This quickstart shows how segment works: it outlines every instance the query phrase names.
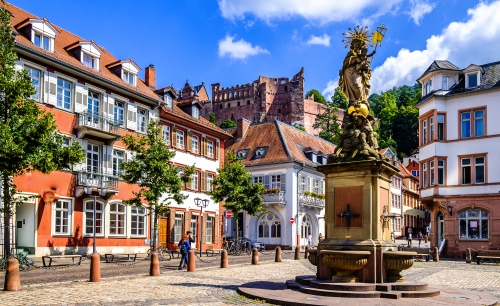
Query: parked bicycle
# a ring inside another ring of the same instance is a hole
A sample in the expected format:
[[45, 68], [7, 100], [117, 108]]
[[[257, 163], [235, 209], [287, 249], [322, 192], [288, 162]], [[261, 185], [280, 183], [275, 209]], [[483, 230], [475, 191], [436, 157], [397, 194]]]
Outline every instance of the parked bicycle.
[[[19, 266], [19, 270], [22, 271], [30, 271], [33, 267], [37, 268], [39, 267], [34, 260], [28, 257], [23, 253], [17, 253], [19, 254], [15, 254], [11, 255], [18, 260]], [[8, 258], [3, 258], [1, 259], [0, 260], [0, 271], [5, 270], [7, 265], [7, 262]]]
[[[164, 246], [160, 244], [160, 245], [157, 246], [157, 250], [156, 250], [159, 256], [164, 260], [168, 260], [172, 259], [172, 255], [170, 251]], [[153, 247], [151, 246], [148, 250], [147, 254], [149, 258], [153, 252]]]

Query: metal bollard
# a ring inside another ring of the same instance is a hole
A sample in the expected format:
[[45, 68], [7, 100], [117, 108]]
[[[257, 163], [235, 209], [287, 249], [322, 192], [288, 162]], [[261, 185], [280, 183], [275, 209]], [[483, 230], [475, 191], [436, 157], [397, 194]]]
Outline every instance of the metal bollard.
[[305, 249], [304, 259], [308, 259], [308, 257], [309, 253], [308, 255], [309, 246], [306, 246]]
[[470, 247], [469, 246], [466, 250], [466, 263], [470, 263], [469, 264], [471, 263], [472, 256]]
[[221, 256], [221, 264], [220, 268], [228, 268], [228, 259], [227, 250], [223, 250]]
[[195, 251], [192, 249], [190, 249], [188, 254], [188, 260], [187, 271], [190, 272], [195, 272]]
[[90, 282], [100, 282], [101, 280], [100, 261], [100, 255], [96, 253], [93, 253], [91, 256], [90, 275]]
[[258, 265], [259, 263], [258, 250], [255, 248], [253, 248], [252, 251], [252, 260], [251, 264], [254, 265]]
[[297, 246], [295, 250], [295, 255], [294, 260], [300, 260], [300, 246]]
[[436, 247], [434, 247], [433, 259], [435, 262], [439, 262], [439, 255], [438, 248]]
[[20, 281], [20, 277], [19, 264], [18, 260], [14, 258], [11, 258], [7, 260], [6, 265], [5, 280], [4, 285], [4, 291], [17, 291], [21, 289]]
[[275, 262], [281, 262], [282, 260], [282, 251], [279, 245], [276, 249], [275, 260]]

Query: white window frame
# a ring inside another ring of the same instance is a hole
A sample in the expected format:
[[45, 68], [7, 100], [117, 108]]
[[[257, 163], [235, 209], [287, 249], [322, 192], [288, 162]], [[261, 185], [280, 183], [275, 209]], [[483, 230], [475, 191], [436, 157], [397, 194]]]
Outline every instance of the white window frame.
[[190, 226], [190, 230], [192, 233], [192, 237], [195, 241], [195, 244], [198, 240], [197, 237], [197, 228], [199, 215], [197, 214], [192, 213], [191, 215]]
[[182, 149], [186, 148], [185, 147], [184, 142], [185, 138], [185, 134], [183, 130], [181, 130], [177, 129], [176, 136], [176, 140], [177, 148]]
[[281, 190], [280, 188], [281, 186], [281, 175], [279, 174], [275, 174], [277, 175], [270, 175], [270, 188], [272, 189], [277, 188]]
[[171, 130], [170, 126], [166, 125], [163, 126], [163, 132], [162, 130], [163, 135], [163, 139], [165, 140], [166, 145], [170, 145], [171, 143], [170, 138], [171, 140]]
[[[33, 44], [45, 50], [53, 52], [53, 40], [54, 38], [42, 33], [37, 31], [33, 31]], [[39, 35], [40, 37], [40, 45], [37, 45], [35, 42], [35, 36], [36, 36]], [[46, 42], [44, 42], [44, 37], [45, 39], [46, 37], [48, 46], [46, 46]]]
[[[98, 70], [97, 64], [98, 62], [98, 58], [86, 52], [82, 52], [82, 64], [86, 67], [96, 70]], [[91, 61], [91, 66], [87, 65], [86, 60], [86, 59], [90, 59]]]
[[[93, 217], [93, 199], [88, 199], [83, 201], [83, 236], [88, 237], [93, 235], [93, 221], [94, 223]], [[101, 213], [101, 232], [96, 232], [96, 237], [104, 237], [105, 233], [105, 224], [106, 220], [105, 209], [105, 203], [100, 201], [96, 201], [96, 208], [102, 205], [102, 209], [96, 209], [96, 215], [96, 219], [98, 219], [98, 214]], [[92, 228], [90, 232], [87, 232], [87, 213], [90, 213], [89, 218], [92, 222], [90, 227]], [[87, 203], [92, 207], [92, 209], [87, 209]], [[97, 224], [96, 227], [97, 230]]]
[[212, 184], [212, 180], [213, 181], [215, 177], [214, 174], [208, 173], [207, 176], [207, 185], [206, 187], [209, 192], [213, 190]]
[[215, 216], [208, 215], [206, 220], [205, 233], [205, 243], [208, 244], [212, 244], [213, 242], [213, 232], [215, 224]]
[[[67, 110], [71, 110], [72, 109], [73, 91], [74, 84], [70, 81], [58, 77], [56, 81], [56, 107]], [[64, 106], [65, 102], [64, 103], [65, 92], [69, 92], [69, 107], [67, 108]], [[69, 89], [64, 86], [64, 82], [70, 85]], [[59, 106], [60, 99], [59, 98], [61, 95], [61, 106]], [[61, 81], [63, 85], [59, 85], [59, 81]], [[62, 93], [60, 95], [59, 91], [61, 89]]]
[[[445, 160], [441, 159], [438, 159], [437, 164], [437, 180], [436, 185], [440, 185], [440, 186], [444, 185], [445, 177]], [[440, 182], [440, 172], [441, 174], [442, 182]]]
[[[147, 113], [148, 113], [145, 109], [139, 108], [137, 108], [137, 127], [136, 131], [140, 133], [146, 133], [147, 129], [148, 122], [147, 117]], [[141, 123], [145, 124], [143, 125], [145, 126], [141, 126]]]
[[429, 163], [429, 182], [430, 186], [434, 186], [435, 181], [434, 180], [435, 173], [434, 172], [435, 167], [434, 166], [434, 161], [431, 160]]
[[424, 163], [422, 165], [422, 184], [423, 186], [421, 187], [426, 188], [427, 186], [427, 165], [428, 164]]
[[299, 193], [304, 193], [306, 190], [306, 177], [304, 176], [299, 176]]
[[192, 110], [192, 116], [197, 119], [199, 119], [200, 111], [198, 108], [199, 107], [194, 107], [193, 105]]
[[[485, 156], [475, 156], [474, 159], [474, 184], [485, 184], [486, 180], [486, 160]], [[478, 165], [479, 167], [482, 166], [483, 168], [483, 180], [482, 182], [478, 182], [477, 179], [478, 175], [477, 177], [478, 170], [477, 172]], [[482, 158], [483, 160], [483, 162], [482, 163], [478, 163], [477, 160], [478, 158]]]
[[[480, 75], [479, 71], [475, 71], [477, 72], [466, 73], [466, 88], [474, 88], [478, 86], [480, 86]], [[469, 83], [469, 77], [473, 75], [476, 75], [476, 86], [471, 86]]]
[[191, 186], [191, 190], [196, 191], [200, 190], [199, 189], [199, 182], [198, 184], [199, 176], [199, 172], [195, 170], [192, 177]]
[[253, 179], [253, 183], [255, 184], [259, 183], [263, 184], [264, 183], [263, 178], [263, 176], [254, 176]]
[[207, 140], [207, 156], [211, 158], [215, 157], [214, 156], [214, 142], [210, 140]]
[[[177, 243], [182, 239], [183, 234], [183, 230], [184, 214], [181, 212], [173, 211], [171, 212], [175, 214], [174, 221], [174, 242]], [[180, 225], [180, 229], [179, 231], [179, 227]]]
[[199, 137], [195, 135], [192, 135], [191, 139], [192, 143], [192, 152], [197, 154], [199, 151]]
[[[124, 151], [120, 150], [113, 149], [112, 163], [113, 175], [118, 177], [119, 175], [123, 174], [123, 170], [122, 165], [125, 161], [125, 157], [126, 155]], [[121, 153], [121, 157], [120, 155]]]
[[[69, 198], [61, 198], [52, 204], [53, 208], [52, 209], [52, 236], [71, 236], [73, 232], [73, 199]], [[66, 232], [57, 231], [58, 226], [61, 229], [62, 225], [56, 226], [56, 220], [58, 217], [58, 212], [61, 213], [65, 211], [68, 213], [66, 218], [68, 223]], [[68, 204], [68, 208], [66, 209], [62, 208], [58, 208], [57, 205], [60, 202], [64, 202]]]
[[[29, 72], [32, 85], [36, 88], [36, 93], [31, 96], [30, 98], [38, 102], [40, 102], [41, 98], [41, 94], [42, 76], [43, 74], [41, 70], [34, 68], [33, 68], [29, 66], [25, 66], [25, 67], [28, 71]], [[39, 74], [38, 78], [33, 77], [33, 75], [32, 71], [35, 71], [39, 73]], [[34, 82], [36, 80], [38, 81], [38, 85], [35, 85]]]
[[[108, 211], [109, 217], [109, 222], [108, 227], [110, 236], [120, 236], [118, 237], [126, 236], [127, 232], [127, 206], [124, 204], [120, 202], [113, 202], [108, 204], [109, 206], [109, 213]], [[122, 222], [123, 226], [119, 226], [118, 216], [123, 216], [123, 218]], [[123, 233], [114, 232], [113, 234], [112, 230], [118, 230], [121, 229]], [[124, 211], [119, 211], [118, 207], [123, 207]], [[115, 207], [116, 205], [116, 210], [112, 210], [114, 205]], [[113, 220], [113, 216], [116, 216], [117, 219]], [[114, 226], [111, 223], [116, 222]]]
[[[460, 161], [461, 181], [461, 185], [472, 185], [475, 178], [473, 176], [473, 157], [467, 157], [465, 158], [461, 158]], [[465, 179], [464, 172], [465, 168], [469, 167], [469, 182], [465, 183], [464, 180]], [[469, 161], [469, 164], [464, 164], [465, 159]]]
[[[144, 206], [140, 207], [133, 206], [131, 207], [130, 226], [130, 236], [133, 237], [146, 237], [147, 235], [148, 218], [147, 217], [147, 210]], [[143, 234], [138, 233], [141, 229], [139, 226], [141, 223], [140, 219], [142, 219], [143, 229], [142, 227]], [[136, 225], [134, 227], [134, 221]], [[136, 219], [136, 221], [133, 220]]]
[[[468, 209], [470, 210], [461, 211], [458, 215], [458, 235], [460, 240], [487, 240], [491, 238], [490, 230], [489, 230], [491, 226], [489, 216], [490, 216], [490, 212], [480, 209]], [[475, 238], [469, 237], [469, 230], [472, 221], [476, 221], [478, 230], [479, 237]], [[483, 222], [485, 219], [487, 223], [487, 237], [483, 237], [482, 232]], [[461, 228], [461, 221], [465, 221], [465, 237], [462, 237]], [[469, 216], [469, 211], [479, 211], [479, 216], [475, 217]]]
[[[118, 100], [115, 100], [113, 108], [113, 118], [116, 124], [118, 122], [120, 127], [124, 127], [125, 126], [126, 114], [126, 109], [125, 107], [126, 103]], [[120, 118], [120, 109], [121, 111], [121, 121]]]
[[173, 100], [171, 96], [169, 95], [171, 94], [165, 93], [164, 96], [164, 102], [165, 102], [167, 107], [169, 108], [173, 108]]
[[[136, 84], [136, 74], [133, 73], [127, 70], [123, 69], [122, 70], [122, 80], [128, 84], [135, 86]], [[131, 82], [132, 80], [132, 84]]]

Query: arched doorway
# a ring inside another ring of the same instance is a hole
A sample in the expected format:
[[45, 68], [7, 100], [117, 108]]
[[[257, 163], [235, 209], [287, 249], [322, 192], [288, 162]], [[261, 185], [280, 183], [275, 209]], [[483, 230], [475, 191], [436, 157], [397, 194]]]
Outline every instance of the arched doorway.
[[310, 233], [312, 236], [313, 232], [313, 225], [311, 217], [307, 214], [305, 214], [302, 219], [301, 226], [301, 233], [302, 243], [300, 243], [304, 246], [307, 245], [307, 237]]
[[267, 212], [260, 217], [258, 221], [258, 238], [259, 242], [266, 244], [275, 245], [281, 245], [281, 223], [279, 219], [275, 214], [271, 212]]

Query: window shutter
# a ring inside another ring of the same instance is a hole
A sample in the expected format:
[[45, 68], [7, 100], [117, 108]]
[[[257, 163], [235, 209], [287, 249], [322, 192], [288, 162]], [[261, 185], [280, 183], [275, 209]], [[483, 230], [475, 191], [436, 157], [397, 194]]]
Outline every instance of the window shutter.
[[153, 110], [149, 110], [149, 121], [155, 120], [156, 122], [158, 119], [158, 117], [156, 113], [156, 109], [151, 109]]
[[220, 215], [216, 215], [215, 217], [214, 234], [214, 243], [217, 244], [219, 243], [220, 224]]
[[137, 128], [137, 107], [134, 103], [128, 102], [127, 105], [127, 128], [135, 131]]
[[174, 210], [170, 210], [169, 215], [169, 222], [168, 226], [169, 226], [170, 239], [170, 243], [175, 243], [175, 247], [177, 247], [177, 243], [179, 243], [175, 241], [175, 228], [174, 223], [175, 225], [175, 212]]
[[45, 90], [44, 93], [44, 102], [49, 104], [56, 105], [57, 103], [57, 78], [55, 74], [47, 71], [44, 71]]
[[303, 191], [310, 191], [310, 179], [309, 177], [305, 177], [305, 190]]
[[[72, 168], [73, 168], [73, 171], [77, 172], [86, 170], [86, 157], [82, 162], [78, 164], [74, 164]], [[87, 148], [87, 141], [83, 139], [75, 138], [72, 140], [75, 142], [79, 142], [83, 148], [84, 152], [86, 152]]]
[[214, 143], [215, 147], [215, 157], [218, 161], [219, 160], [220, 148], [219, 150], [220, 143], [221, 142], [217, 141]]
[[184, 218], [184, 228], [183, 235], [187, 233], [186, 232], [190, 230], [190, 225], [191, 213], [187, 211], [185, 211], [183, 216]]
[[193, 176], [192, 175], [190, 179], [192, 179], [186, 183], [186, 189], [189, 189], [189, 191], [192, 187]]
[[192, 152], [192, 134], [189, 130], [187, 133], [187, 151]]
[[201, 150], [200, 154], [203, 156], [207, 155], [206, 154], [206, 137], [202, 137], [201, 140], [201, 145], [200, 152]]
[[103, 148], [103, 165], [102, 163], [103, 173], [111, 175], [113, 172], [113, 146], [108, 146], [104, 145]]
[[75, 112], [78, 113], [82, 113], [87, 110], [88, 96], [88, 87], [85, 85], [78, 83], [76, 83], [75, 88], [76, 97], [75, 102]]
[[115, 99], [113, 95], [109, 94], [108, 96], [107, 94], [107, 102], [108, 102], [107, 106], [108, 110], [108, 114], [109, 118], [114, 120], [114, 107]]
[[270, 188], [269, 183], [270, 178], [269, 175], [264, 175], [264, 186], [267, 190], [268, 189]]
[[136, 156], [136, 153], [134, 152], [126, 151], [126, 162], [128, 162], [134, 160]]
[[172, 126], [171, 131], [171, 136], [172, 140], [171, 142], [173, 147], [176, 147], [177, 145], [177, 130], [175, 126]]
[[203, 232], [201, 234], [202, 240], [204, 245], [205, 245], [209, 242], [206, 241], [207, 221], [208, 215], [206, 212], [203, 215], [202, 219], [203, 225]]
[[207, 173], [204, 171], [202, 171], [201, 174], [201, 191], [206, 191], [207, 189]]
[[15, 63], [15, 67], [14, 67], [16, 71], [22, 71], [24, 68], [24, 63], [21, 61], [16, 61]]
[[319, 182], [319, 194], [324, 194], [324, 183], [326, 183], [322, 180], [320, 181]]
[[280, 177], [280, 190], [282, 191], [286, 191], [286, 174], [281, 174]]

